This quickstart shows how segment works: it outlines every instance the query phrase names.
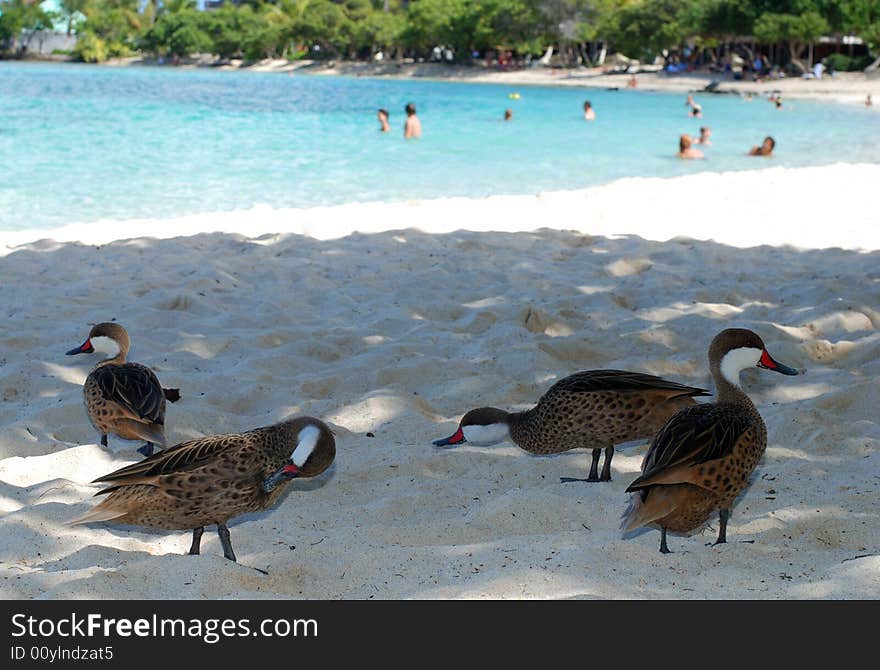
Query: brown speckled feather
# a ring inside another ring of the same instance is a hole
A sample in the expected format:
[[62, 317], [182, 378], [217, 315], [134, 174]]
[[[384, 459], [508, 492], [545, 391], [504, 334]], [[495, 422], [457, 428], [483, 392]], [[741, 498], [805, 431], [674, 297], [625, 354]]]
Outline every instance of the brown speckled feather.
[[655, 376], [641, 373], [610, 369], [612, 370], [594, 370], [575, 373], [556, 382], [545, 395], [563, 391], [574, 393], [587, 393], [609, 391], [629, 392], [636, 391], [653, 391], [672, 392], [665, 395], [675, 398], [675, 394], [694, 397], [711, 395], [706, 390], [681, 384]]
[[245, 454], [254, 447], [250, 432], [241, 434], [209, 436], [181, 443], [143, 460], [98, 478], [94, 482], [112, 482], [119, 483], [128, 480], [186, 471], [194, 469], [202, 465], [213, 456], [226, 449], [237, 449]]
[[154, 372], [146, 366], [136, 363], [126, 363], [122, 365], [107, 364], [97, 367], [89, 376], [98, 385], [103, 399], [114, 403], [130, 414], [132, 418], [157, 424], [164, 425], [166, 401], [164, 390]]
[[745, 413], [737, 405], [719, 404], [708, 404], [686, 408], [674, 416], [656, 436], [644, 458], [641, 475], [627, 489], [627, 493], [643, 488], [665, 472], [682, 465], [693, 466], [729, 456], [744, 433], [756, 425], [755, 417]]
[[708, 395], [706, 390], [680, 384], [650, 375], [616, 370], [595, 370], [577, 373], [559, 381], [548, 390], [533, 409], [510, 415], [510, 437], [522, 448], [535, 454], [551, 454], [578, 448], [602, 448], [632, 440], [652, 437], [676, 411], [694, 404], [693, 397]]
[[267, 477], [289, 462], [303, 429], [311, 425], [319, 430], [317, 444], [308, 460], [299, 470], [299, 476], [308, 477], [321, 474], [335, 458], [335, 442], [331, 431], [322, 421], [311, 417], [300, 417], [292, 420], [242, 433], [212, 436], [184, 442], [132, 465], [127, 466], [97, 479], [111, 485], [98, 493], [107, 497], [89, 513], [72, 523], [114, 518], [119, 522], [168, 529], [189, 529], [211, 524], [219, 524], [239, 515], [268, 508], [277, 500], [287, 481], [283, 480], [269, 493], [262, 486]]

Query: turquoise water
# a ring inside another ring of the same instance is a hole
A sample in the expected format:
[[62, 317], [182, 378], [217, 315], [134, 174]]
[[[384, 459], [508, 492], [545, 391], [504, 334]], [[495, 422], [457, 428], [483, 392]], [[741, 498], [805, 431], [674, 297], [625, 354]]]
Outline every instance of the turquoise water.
[[[88, 66], [2, 63], [0, 67], [0, 230], [53, 227], [102, 219], [162, 218], [196, 212], [244, 209], [260, 204], [278, 208], [336, 204], [345, 202], [529, 193], [586, 187], [632, 176], [673, 176], [702, 171], [739, 170], [769, 165], [798, 166], [879, 160], [880, 114], [855, 106], [790, 100], [782, 112], [758, 98], [749, 104], [733, 96], [697, 96], [704, 109], [704, 119], [688, 119], [682, 94], [481, 85], [422, 81], [395, 81], [150, 68], [111, 69]], [[701, 123], [712, 127], [713, 143], [704, 162], [685, 162], [674, 158], [679, 133], [697, 133]], [[420, 142], [402, 141], [403, 106], [410, 101], [416, 102], [425, 132]], [[767, 134], [777, 137], [777, 156], [771, 160], [744, 157], [744, 152]], [[393, 133], [379, 134], [374, 112], [380, 106], [390, 110]], [[599, 115], [595, 123], [584, 123], [580, 107], [588, 97]], [[499, 120], [507, 106], [515, 111], [512, 123]], [[518, 101], [507, 97], [515, 89], [522, 95]]]

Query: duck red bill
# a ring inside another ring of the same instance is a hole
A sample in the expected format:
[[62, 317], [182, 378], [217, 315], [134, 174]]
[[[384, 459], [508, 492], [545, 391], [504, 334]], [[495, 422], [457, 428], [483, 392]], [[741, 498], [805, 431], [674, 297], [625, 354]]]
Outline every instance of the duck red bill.
[[777, 364], [766, 350], [764, 350], [760, 360], [760, 364], [764, 367], [772, 370], [776, 368]]
[[433, 444], [436, 446], [443, 446], [459, 444], [465, 441], [463, 430], [461, 426], [459, 426], [458, 430], [450, 437], [434, 441]]
[[276, 488], [282, 479], [297, 477], [299, 473], [299, 468], [290, 462], [277, 470], [263, 482], [263, 490], [268, 493], [272, 492]]
[[82, 345], [67, 352], [67, 355], [73, 355], [83, 353], [93, 353], [94, 349], [90, 339], [87, 339]]
[[774, 360], [766, 350], [764, 350], [758, 365], [764, 368], [775, 371], [782, 374], [791, 376], [798, 375], [798, 371]]

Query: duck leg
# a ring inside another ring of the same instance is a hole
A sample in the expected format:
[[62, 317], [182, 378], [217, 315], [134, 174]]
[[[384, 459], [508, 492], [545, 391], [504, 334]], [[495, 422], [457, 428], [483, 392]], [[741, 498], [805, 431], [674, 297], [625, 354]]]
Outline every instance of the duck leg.
[[614, 446], [610, 446], [605, 448], [605, 457], [602, 472], [599, 481], [611, 481], [611, 464], [614, 453]]
[[108, 445], [108, 436], [107, 434], [103, 434], [102, 433], [100, 442], [102, 446], [107, 447]]
[[719, 544], [726, 543], [726, 532], [727, 524], [730, 514], [730, 509], [719, 509], [719, 515], [720, 525], [719, 534], [717, 539], [713, 546]]
[[586, 481], [589, 482], [596, 482], [600, 481], [598, 474], [598, 463], [600, 458], [601, 452], [601, 448], [595, 448], [592, 452], [592, 461], [590, 470], [589, 475]]
[[220, 539], [224, 552], [224, 557], [234, 562], [238, 562], [232, 548], [229, 531], [226, 525], [221, 523], [217, 527]]
[[147, 442], [141, 447], [137, 451], [146, 457], [152, 456], [154, 452], [154, 444], [151, 442]]
[[667, 531], [664, 526], [661, 530], [661, 534], [660, 553], [665, 554], [671, 553], [668, 547], [667, 542]]
[[189, 551], [189, 555], [200, 555], [200, 543], [202, 536], [204, 532], [204, 527], [198, 527], [193, 530], [193, 539], [191, 547]]
[[[592, 449], [592, 462], [588, 478], [586, 479], [563, 477], [559, 478], [562, 483], [577, 482], [596, 482], [600, 481], [598, 474], [598, 464], [601, 453], [601, 448]], [[610, 479], [610, 473], [609, 475], [609, 481]]]

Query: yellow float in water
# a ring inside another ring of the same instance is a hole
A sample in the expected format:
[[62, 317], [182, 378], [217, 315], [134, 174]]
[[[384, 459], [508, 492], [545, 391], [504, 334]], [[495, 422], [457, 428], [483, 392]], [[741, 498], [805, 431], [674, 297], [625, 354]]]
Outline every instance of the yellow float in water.
[[508, 96], [511, 99], [520, 99], [521, 97], [522, 96], [518, 93], [514, 92], [515, 93], [509, 93]]

